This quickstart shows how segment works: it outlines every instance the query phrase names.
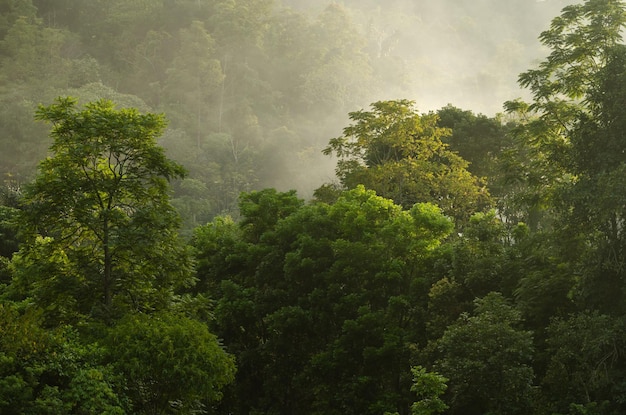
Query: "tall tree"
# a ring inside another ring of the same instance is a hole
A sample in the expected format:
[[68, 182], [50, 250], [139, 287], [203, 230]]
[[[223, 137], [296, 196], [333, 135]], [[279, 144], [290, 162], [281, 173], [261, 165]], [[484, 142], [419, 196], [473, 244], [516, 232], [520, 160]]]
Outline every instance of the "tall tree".
[[217, 129], [218, 117], [209, 113], [210, 103], [217, 104], [217, 98], [223, 79], [222, 69], [219, 62], [215, 57], [215, 43], [200, 21], [193, 21], [189, 27], [179, 31], [180, 44], [171, 66], [167, 71], [167, 79], [165, 85], [165, 91], [168, 99], [170, 110], [176, 114], [180, 125], [184, 126], [189, 133], [193, 135], [196, 145], [192, 149], [195, 153], [201, 150], [201, 139], [205, 139], [208, 131]]
[[578, 258], [580, 279], [580, 293], [586, 304], [610, 314], [626, 313], [623, 300], [626, 296], [626, 235], [623, 230], [626, 217], [626, 196], [624, 179], [626, 171], [626, 116], [622, 113], [626, 99], [626, 91], [624, 87], [626, 64], [626, 46], [620, 45], [610, 50], [606, 66], [598, 72], [598, 82], [589, 92], [587, 99], [589, 113], [582, 114], [572, 130], [568, 154], [568, 167], [576, 179], [564, 185], [557, 194], [557, 207], [561, 217], [562, 235], [568, 235], [573, 242], [568, 246]]
[[624, 172], [626, 141], [622, 127], [626, 121], [621, 111], [626, 94], [623, 88], [625, 57], [622, 34], [626, 24], [626, 5], [621, 0], [588, 0], [581, 4], [565, 7], [559, 17], [553, 19], [550, 29], [541, 34], [540, 39], [552, 52], [539, 66], [520, 75], [520, 83], [533, 93], [532, 104], [518, 102], [508, 103], [509, 109], [527, 118], [517, 129], [520, 146], [518, 154], [525, 153], [526, 167], [519, 170], [527, 184], [523, 196], [530, 211], [544, 204], [550, 220], [542, 222], [553, 230], [556, 242], [553, 247], [578, 284], [574, 291], [583, 304], [610, 313], [624, 313], [623, 299], [626, 294], [624, 252], [626, 241], [623, 234], [624, 208]]
[[299, 89], [304, 107], [307, 111], [323, 111], [327, 108], [346, 111], [363, 104], [375, 86], [370, 62], [365, 52], [366, 42], [362, 35], [358, 33], [356, 26], [345, 8], [334, 3], [326, 7], [311, 28], [311, 35], [315, 42], [311, 50], [311, 54], [314, 59], [307, 71], [302, 75], [303, 81]]
[[540, 40], [552, 53], [534, 69], [530, 69], [519, 76], [519, 84], [531, 91], [533, 99], [530, 104], [520, 100], [507, 102], [505, 106], [509, 112], [516, 114], [521, 122], [515, 133], [521, 145], [516, 154], [517, 159], [523, 162], [514, 178], [526, 184], [518, 199], [530, 210], [551, 206], [555, 191], [559, 189], [559, 183], [571, 183], [579, 172], [568, 167], [572, 133], [580, 118], [593, 111], [589, 98], [593, 91], [597, 91], [601, 84], [601, 73], [611, 58], [613, 48], [621, 42], [623, 29], [626, 22], [626, 10], [623, 2], [618, 0], [588, 0], [583, 3], [565, 7], [560, 16], [553, 19], [549, 29], [541, 33]]
[[183, 168], [165, 157], [163, 150], [155, 144], [165, 125], [164, 116], [156, 114], [141, 114], [135, 109], [115, 109], [111, 101], [92, 102], [79, 109], [73, 98], [59, 98], [55, 104], [38, 108], [37, 119], [52, 123], [52, 156], [41, 162], [38, 176], [25, 192], [22, 222], [31, 237], [16, 256], [17, 286], [45, 307], [65, 308], [69, 315], [111, 317], [116, 309], [149, 309], [162, 307], [170, 301], [173, 288], [189, 280], [189, 263], [177, 236], [178, 216], [170, 204], [168, 194], [168, 180], [184, 176]]

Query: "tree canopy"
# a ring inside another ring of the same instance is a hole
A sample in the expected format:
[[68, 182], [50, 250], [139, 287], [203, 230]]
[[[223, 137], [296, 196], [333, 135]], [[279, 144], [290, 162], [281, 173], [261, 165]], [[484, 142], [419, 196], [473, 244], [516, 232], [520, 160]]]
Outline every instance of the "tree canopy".
[[[626, 3], [614, 0], [588, 0], [565, 7], [539, 39], [549, 53], [518, 79], [530, 92], [528, 103], [520, 99], [506, 102], [507, 113], [491, 117], [451, 105], [422, 114], [409, 99], [363, 102], [375, 88], [403, 86], [404, 64], [425, 52], [405, 30], [415, 17], [409, 14], [387, 33], [383, 23], [402, 1], [391, 1], [370, 20], [356, 11], [376, 6], [373, 1], [348, 0], [326, 7], [297, 0], [253, 1], [0, 0], [0, 136], [2, 181], [0, 200], [0, 408], [1, 414], [201, 414], [408, 415], [444, 414], [619, 415], [626, 412], [626, 318], [625, 157], [626, 47], [622, 41]], [[485, 28], [472, 29], [472, 12], [491, 5], [495, 10], [552, 7], [558, 2], [486, 1], [450, 10], [446, 18], [460, 37], [487, 33]], [[308, 167], [323, 163], [322, 150], [336, 161], [337, 182], [324, 183]], [[464, 78], [478, 95], [494, 78]], [[422, 19], [418, 30], [448, 34], [442, 25]], [[311, 192], [288, 190], [306, 176]], [[504, 61], [511, 46], [503, 33], [500, 49]], [[409, 39], [412, 47], [401, 56], [397, 49]], [[41, 160], [35, 177], [28, 177], [35, 160]], [[337, 136], [337, 121], [348, 126]], [[394, 79], [380, 82], [385, 71]]]
[[170, 204], [167, 189], [168, 180], [184, 175], [182, 167], [166, 158], [156, 141], [166, 125], [161, 115], [141, 114], [135, 109], [115, 109], [112, 102], [98, 101], [79, 109], [72, 98], [61, 98], [53, 105], [40, 107], [36, 118], [53, 124], [51, 156], [40, 163], [40, 174], [25, 191], [21, 216], [29, 242], [22, 247], [15, 260], [20, 270], [17, 279], [26, 296], [33, 296], [44, 305], [57, 308], [67, 318], [116, 315], [115, 309], [144, 309], [163, 308], [170, 300], [174, 289], [189, 280], [188, 265], [184, 248], [178, 241], [178, 215]]
[[116, 109], [112, 102], [104, 100], [88, 103], [79, 108], [73, 98], [59, 98], [55, 104], [38, 108], [37, 119], [53, 123], [51, 156], [41, 162], [39, 174], [25, 189], [16, 213], [8, 217], [19, 223], [19, 250], [12, 255], [8, 268], [12, 277], [1, 295], [8, 302], [0, 310], [3, 333], [9, 337], [0, 344], [0, 369], [6, 378], [0, 385], [0, 406], [16, 413], [73, 413], [144, 414], [165, 413], [176, 407], [179, 413], [193, 413], [220, 399], [220, 390], [233, 379], [234, 363], [200, 317], [199, 304], [182, 298], [193, 283], [190, 254], [178, 236], [179, 216], [170, 203], [168, 188], [169, 180], [184, 177], [183, 167], [168, 159], [156, 140], [166, 127], [163, 115], [140, 112], [133, 108]]
[[473, 212], [489, 205], [489, 195], [483, 184], [467, 170], [468, 163], [443, 143], [442, 138], [450, 134], [450, 130], [439, 126], [437, 114], [420, 115], [414, 108], [412, 102], [406, 100], [373, 102], [371, 111], [363, 110], [349, 113], [353, 123], [344, 129], [342, 136], [330, 140], [329, 145], [322, 151], [328, 155], [335, 154], [338, 158], [336, 173], [343, 188], [349, 189], [361, 184], [378, 192], [381, 196], [389, 198], [407, 209], [417, 202], [430, 202], [439, 206], [444, 213], [460, 220], [467, 220]]

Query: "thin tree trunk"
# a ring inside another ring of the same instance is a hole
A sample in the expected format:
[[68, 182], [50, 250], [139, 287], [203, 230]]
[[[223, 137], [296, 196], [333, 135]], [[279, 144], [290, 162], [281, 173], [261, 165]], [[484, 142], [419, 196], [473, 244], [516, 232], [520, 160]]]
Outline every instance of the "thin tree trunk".
[[103, 288], [104, 304], [107, 309], [109, 308], [112, 302], [112, 295], [111, 291], [112, 279], [112, 258], [109, 245], [109, 227], [107, 214], [105, 212], [105, 217], [103, 225], [103, 254], [104, 252]]

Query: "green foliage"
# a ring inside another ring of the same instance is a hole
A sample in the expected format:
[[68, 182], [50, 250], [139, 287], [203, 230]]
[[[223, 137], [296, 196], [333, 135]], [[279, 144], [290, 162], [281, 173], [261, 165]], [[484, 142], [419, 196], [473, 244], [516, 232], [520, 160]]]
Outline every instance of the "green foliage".
[[39, 306], [45, 309], [49, 325], [55, 325], [61, 322], [73, 322], [81, 320], [80, 310], [93, 308], [93, 294], [90, 287], [86, 286], [86, 278], [68, 257], [65, 251], [56, 247], [53, 238], [38, 236], [35, 240], [24, 246], [22, 250], [14, 255], [11, 264], [12, 273], [14, 277], [7, 291], [12, 298], [19, 298], [26, 295]]
[[[45, 156], [46, 138], [43, 131], [32, 127], [28, 120], [36, 103], [47, 102], [59, 95], [80, 96], [75, 90], [99, 84], [150, 105], [139, 110], [166, 112], [173, 128], [162, 142], [171, 156], [188, 167], [191, 179], [199, 181], [207, 191], [190, 195], [190, 189], [174, 186], [176, 205], [185, 216], [185, 234], [219, 214], [236, 214], [238, 193], [268, 187], [287, 189], [297, 186], [306, 196], [323, 181], [332, 165], [318, 154], [326, 139], [336, 134], [336, 125], [345, 122], [345, 113], [366, 104], [383, 91], [405, 95], [416, 86], [410, 83], [413, 72], [422, 74], [428, 63], [409, 46], [409, 32], [417, 28], [422, 35], [439, 32], [421, 24], [421, 11], [402, 15], [397, 4], [379, 10], [356, 2], [314, 7], [309, 12], [290, 8], [292, 1], [214, 1], [178, 0], [132, 1], [4, 0], [0, 5], [0, 119], [2, 123], [0, 169], [26, 180], [34, 173], [36, 161]], [[103, 90], [101, 96], [85, 97], [89, 102], [105, 97], [121, 104]], [[452, 28], [465, 17], [454, 14]], [[475, 33], [476, 29], [464, 24], [464, 30]], [[399, 26], [390, 24], [397, 16]]]
[[[420, 98], [428, 102], [429, 89], [458, 78], [472, 87], [472, 99], [484, 89], [492, 96], [500, 79], [485, 73], [478, 78], [427, 63], [439, 52], [429, 48], [428, 31], [458, 47], [498, 25], [476, 25], [474, 11], [555, 8], [558, 2], [488, 1], [446, 10], [453, 37], [440, 21], [424, 18], [430, 6], [398, 16], [397, 1], [381, 7], [372, 0], [348, 0], [327, 6], [304, 1], [236, 0], [0, 0], [0, 169], [7, 191], [0, 203], [0, 412], [10, 414], [162, 413], [307, 414], [600, 414], [615, 415], [625, 413], [624, 319], [626, 290], [624, 220], [626, 53], [621, 41], [626, 15], [623, 1], [591, 0], [566, 7], [539, 38], [550, 54], [535, 68], [520, 74], [520, 84], [530, 90], [532, 102], [508, 101], [509, 115], [491, 118], [449, 105], [434, 113], [418, 114], [410, 100], [378, 101], [366, 110], [350, 112], [351, 125], [326, 145], [347, 112], [362, 106], [381, 93], [412, 93], [408, 71], [419, 73]], [[476, 56], [475, 65], [509, 67], [527, 58], [505, 29], [495, 53]], [[292, 191], [283, 192], [263, 187], [314, 189], [331, 166], [322, 162], [319, 148], [338, 157], [338, 184], [322, 185], [308, 205]], [[49, 102], [58, 95], [71, 95], [91, 104], [79, 108], [71, 98], [38, 108], [38, 119], [53, 123], [52, 138], [31, 117], [37, 102]], [[184, 217], [184, 236], [192, 235], [196, 285], [190, 273], [192, 262], [178, 238], [177, 209]], [[35, 181], [26, 188], [37, 160], [44, 159], [51, 138], [54, 142]], [[152, 111], [166, 112], [173, 128], [166, 129], [163, 117]], [[526, 26], [539, 23], [535, 12], [530, 21], [516, 15]], [[424, 89], [431, 72], [439, 77]], [[186, 165], [189, 177], [170, 158]], [[238, 362], [226, 353], [215, 331]], [[455, 3], [439, 0], [437, 9]]]
[[[624, 156], [623, 117], [621, 111], [623, 96], [624, 47], [621, 43], [623, 30], [626, 23], [626, 7], [623, 2], [606, 0], [589, 0], [582, 4], [565, 7], [560, 16], [553, 20], [550, 29], [542, 33], [540, 39], [552, 52], [539, 66], [520, 75], [520, 83], [533, 93], [532, 104], [511, 103], [510, 108], [525, 118], [516, 131], [520, 146], [515, 154], [518, 159], [516, 175], [525, 186], [517, 200], [526, 205], [528, 220], [537, 210], [549, 212], [542, 221], [533, 221], [530, 226], [538, 230], [539, 225], [553, 233], [548, 236], [555, 257], [545, 262], [557, 266], [559, 271], [541, 282], [541, 286], [550, 286], [568, 294], [580, 307], [596, 309], [605, 313], [622, 314], [625, 289], [623, 283], [625, 242], [621, 228], [625, 216], [623, 190]], [[536, 285], [540, 275], [534, 274], [519, 287], [528, 299], [534, 297], [526, 290], [530, 284]]]
[[203, 23], [199, 21], [193, 21], [189, 27], [180, 31], [180, 46], [169, 67], [165, 72], [167, 77], [164, 83], [164, 92], [167, 102], [171, 103], [167, 109], [187, 132], [197, 141], [194, 151], [200, 150], [200, 142], [203, 131], [216, 124], [220, 121], [212, 118], [209, 112], [210, 104], [219, 92], [224, 77], [220, 63], [215, 57], [215, 41], [206, 30]]
[[236, 267], [236, 260], [227, 263], [222, 267], [218, 266], [217, 258], [233, 255], [240, 249], [239, 245], [242, 239], [242, 233], [240, 227], [229, 217], [217, 217], [211, 222], [195, 229], [191, 242], [194, 249], [194, 254], [196, 258], [195, 267], [197, 275], [203, 278], [198, 279], [194, 288], [201, 292], [206, 292], [212, 297], [218, 295], [220, 276], [232, 272], [229, 267], [233, 262]]
[[624, 336], [625, 328], [623, 318], [616, 318], [594, 312], [582, 312], [566, 318], [554, 320], [548, 328], [547, 349], [550, 359], [543, 383], [546, 389], [545, 395], [553, 411], [564, 412], [569, 408], [577, 407], [577, 413], [596, 413], [591, 409], [596, 406], [605, 407], [600, 413], [618, 413], [624, 410], [623, 397], [625, 393], [623, 383], [617, 383], [614, 379], [621, 379], [623, 375]]
[[130, 313], [117, 323], [110, 331], [105, 341], [107, 348], [107, 359], [115, 369], [125, 377], [127, 393], [133, 404], [133, 413], [142, 414], [165, 413], [174, 409], [180, 414], [193, 414], [221, 398], [220, 389], [233, 380], [235, 369], [234, 361], [223, 349], [215, 336], [211, 334], [203, 323], [179, 315], [164, 313], [149, 315], [138, 313]]
[[75, 100], [61, 97], [56, 104], [40, 108], [37, 118], [53, 123], [52, 156], [41, 162], [39, 176], [26, 190], [20, 219], [29, 240], [16, 255], [16, 285], [23, 289], [21, 295], [32, 296], [40, 306], [50, 309], [65, 308], [67, 312], [56, 316], [62, 319], [89, 315], [107, 319], [124, 309], [151, 309], [165, 307], [171, 299], [172, 289], [188, 281], [188, 263], [184, 249], [177, 240], [178, 216], [169, 203], [166, 181], [184, 175], [182, 167], [167, 159], [155, 142], [165, 126], [161, 115], [141, 114], [134, 109], [115, 110], [110, 101], [101, 101], [87, 104], [84, 109], [77, 110]]
[[33, 122], [33, 113], [36, 108], [36, 102], [42, 99], [48, 99], [48, 97], [43, 97], [40, 91], [35, 92], [23, 87], [15, 87], [9, 92], [0, 95], [0, 108], [6, 108], [0, 112], [0, 121], [3, 126], [3, 134], [0, 138], [0, 146], [4, 149], [0, 154], [0, 171], [2, 175], [3, 185], [8, 189], [20, 189], [25, 183], [31, 179], [37, 165], [45, 156], [50, 143], [46, 138], [47, 132], [43, 125]]
[[348, 10], [337, 4], [329, 4], [320, 14], [310, 29], [314, 44], [310, 53], [314, 59], [310, 67], [303, 76], [303, 82], [299, 87], [304, 108], [315, 111], [319, 108], [331, 107], [347, 111], [364, 102], [375, 86], [375, 81], [372, 76], [372, 69], [370, 61], [364, 52], [366, 45], [362, 35], [357, 32], [356, 26], [349, 14]]
[[[473, 307], [473, 299], [482, 297], [493, 291], [502, 292], [508, 299], [526, 274], [523, 260], [519, 259], [522, 240], [512, 242], [510, 233], [495, 211], [475, 213], [457, 236], [439, 247], [429, 258], [424, 272], [428, 274], [431, 286], [429, 294], [427, 327], [429, 332], [429, 338], [435, 339], [441, 336], [448, 325], [454, 322], [462, 312], [469, 312]], [[518, 259], [523, 265], [518, 264]]]
[[31, 309], [22, 314], [11, 304], [1, 304], [0, 309], [0, 382], [0, 411], [6, 415], [57, 414], [78, 414], [95, 413], [111, 415], [126, 415], [124, 398], [120, 397], [115, 390], [117, 380], [110, 367], [97, 365], [98, 350], [80, 344], [71, 330], [47, 331], [40, 326], [40, 315]]
[[18, 250], [17, 221], [17, 217], [19, 212], [16, 208], [0, 204], [0, 257], [10, 258], [12, 254]]
[[530, 365], [533, 352], [532, 334], [519, 328], [520, 322], [520, 313], [506, 303], [506, 299], [499, 293], [491, 293], [475, 302], [475, 311], [473, 316], [464, 313], [454, 324], [449, 326], [436, 344], [440, 357], [435, 366], [437, 372], [448, 378], [451, 413], [474, 414], [492, 413], [525, 414], [531, 410], [533, 399], [533, 370]]
[[447, 388], [446, 382], [449, 380], [436, 373], [428, 372], [422, 366], [416, 366], [411, 369], [413, 376], [413, 385], [410, 390], [418, 395], [418, 401], [412, 404], [411, 411], [412, 415], [435, 415], [444, 412], [448, 407], [440, 397], [444, 394]]
[[539, 66], [520, 75], [520, 83], [533, 93], [533, 103], [514, 102], [506, 104], [521, 117], [517, 133], [518, 146], [511, 154], [516, 177], [522, 185], [520, 194], [511, 196], [527, 209], [527, 218], [540, 217], [536, 212], [547, 212], [541, 220], [530, 223], [533, 230], [541, 230], [543, 234], [533, 235], [522, 243], [520, 253], [525, 253], [528, 270], [515, 292], [519, 307], [533, 326], [537, 327], [546, 347], [538, 362], [539, 373], [544, 373], [542, 403], [547, 412], [570, 413], [621, 413], [623, 366], [620, 358], [624, 292], [624, 240], [623, 231], [624, 211], [623, 194], [624, 160], [623, 111], [623, 91], [624, 51], [622, 36], [626, 20], [626, 7], [622, 1], [590, 0], [566, 7], [540, 39], [552, 52]]
[[504, 196], [506, 187], [501, 176], [501, 159], [504, 151], [512, 145], [509, 131], [510, 127], [504, 124], [499, 117], [490, 118], [481, 114], [476, 115], [472, 111], [459, 109], [451, 105], [447, 105], [436, 112], [439, 118], [438, 125], [451, 131], [450, 136], [441, 138], [443, 142], [449, 144], [451, 150], [457, 152], [464, 159], [469, 162], [467, 169], [474, 175], [487, 181], [490, 192], [493, 196]]
[[63, 56], [62, 50], [69, 40], [70, 33], [63, 30], [45, 27], [41, 21], [31, 16], [20, 16], [13, 24], [0, 43], [0, 53], [5, 56], [0, 65], [0, 72], [4, 75], [2, 81], [19, 83], [28, 82], [38, 82], [37, 78], [42, 70], [60, 74], [60, 78], [51, 77], [48, 82], [61, 86], [67, 86], [67, 79], [62, 76], [68, 74], [65, 67], [69, 63]]
[[595, 84], [595, 72], [606, 64], [609, 49], [620, 42], [622, 38], [621, 31], [626, 21], [622, 1], [606, 0], [588, 0], [583, 3], [565, 7], [559, 17], [553, 19], [549, 30], [542, 32], [539, 39], [546, 46], [552, 50], [550, 56], [540, 64], [538, 69], [528, 71], [520, 75], [520, 84], [532, 90], [535, 106], [543, 110], [564, 108], [559, 107], [555, 97], [561, 94], [566, 97], [572, 99], [584, 97]]
[[563, 243], [563, 239], [559, 238], [555, 241], [552, 237], [544, 235], [528, 235], [515, 245], [515, 256], [510, 259], [515, 260], [510, 266], [522, 270], [522, 275], [513, 293], [517, 307], [521, 312], [528, 326], [540, 331], [548, 325], [552, 317], [564, 317], [575, 310], [574, 296], [577, 277], [572, 274], [570, 265], [560, 257], [556, 255], [553, 246]]
[[243, 193], [240, 197], [240, 212], [242, 216], [241, 226], [251, 242], [257, 242], [262, 234], [268, 231], [274, 227], [278, 221], [288, 216], [296, 211], [303, 205], [303, 201], [297, 198], [295, 191], [291, 191], [282, 193], [272, 189], [266, 189], [258, 192]]
[[526, 161], [525, 166], [516, 178], [526, 183], [524, 198], [528, 207], [545, 209], [551, 206], [551, 200], [561, 185], [575, 182], [578, 170], [569, 168], [569, 156], [572, 145], [572, 133], [579, 120], [594, 112], [593, 93], [601, 89], [604, 69], [611, 59], [612, 51], [621, 41], [623, 28], [626, 22], [625, 6], [622, 1], [606, 0], [588, 0], [583, 3], [565, 7], [560, 16], [553, 19], [550, 29], [543, 32], [540, 37], [541, 42], [551, 50], [550, 55], [539, 64], [538, 68], [529, 70], [519, 76], [520, 85], [529, 89], [533, 95], [533, 102], [529, 104], [518, 101], [505, 103], [508, 112], [517, 113], [522, 121], [517, 129], [517, 137], [523, 148], [516, 151], [517, 159]]
[[197, 275], [199, 280], [214, 279], [209, 286], [217, 287], [216, 331], [238, 358], [239, 370], [234, 395], [224, 403], [226, 409], [240, 413], [255, 411], [283, 413], [343, 413], [376, 414], [410, 406], [410, 378], [405, 372], [411, 353], [410, 345], [421, 341], [420, 301], [424, 288], [415, 268], [422, 257], [434, 249], [452, 231], [452, 225], [434, 205], [421, 204], [407, 211], [361, 186], [344, 193], [331, 205], [319, 203], [304, 206], [292, 193], [262, 192], [242, 196], [241, 211], [251, 215], [243, 217], [239, 226], [220, 220], [197, 230], [196, 246], [198, 258], [206, 273]]
[[371, 111], [350, 112], [350, 119], [355, 123], [345, 128], [342, 136], [332, 139], [324, 150], [325, 155], [335, 154], [338, 158], [336, 173], [342, 185], [348, 189], [362, 184], [408, 209], [417, 202], [428, 202], [438, 205], [444, 213], [461, 221], [467, 220], [470, 214], [489, 203], [489, 196], [479, 180], [466, 170], [468, 163], [451, 150], [441, 140], [451, 132], [438, 126], [438, 118], [435, 114], [420, 115], [414, 110], [412, 102], [404, 100], [394, 101], [382, 101], [374, 103]]
[[624, 312], [620, 304], [626, 293], [626, 288], [623, 283], [626, 241], [622, 229], [626, 211], [625, 207], [626, 196], [623, 191], [626, 160], [626, 138], [623, 127], [626, 120], [619, 108], [626, 95], [626, 91], [622, 86], [626, 64], [626, 50], [624, 45], [608, 50], [607, 65], [596, 74], [600, 84], [593, 87], [587, 100], [591, 114], [581, 116], [572, 131], [569, 153], [570, 169], [577, 174], [576, 180], [563, 186], [558, 194], [559, 198], [556, 205], [561, 216], [562, 235], [569, 235], [573, 252], [580, 257], [579, 272], [582, 276], [580, 290], [581, 300], [593, 307], [609, 313]]

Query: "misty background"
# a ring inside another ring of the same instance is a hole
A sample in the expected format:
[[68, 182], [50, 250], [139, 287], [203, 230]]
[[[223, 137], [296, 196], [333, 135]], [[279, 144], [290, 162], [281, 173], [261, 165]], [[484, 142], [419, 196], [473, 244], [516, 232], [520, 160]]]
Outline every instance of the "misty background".
[[[425, 112], [439, 109], [447, 104], [491, 116], [502, 111], [502, 102], [525, 95], [517, 84], [517, 75], [534, 65], [548, 54], [538, 40], [539, 34], [548, 28], [551, 20], [566, 6], [577, 2], [572, 0], [509, 0], [505, 1], [481, 0], [472, 1], [454, 0], [430, 0], [348, 1], [331, 2], [347, 8], [358, 30], [368, 38], [375, 57], [381, 60], [381, 72], [388, 70], [388, 84], [370, 97], [370, 101], [381, 99], [409, 98], [415, 101], [420, 109]], [[302, 0], [283, 0], [284, 5], [314, 15], [321, 13], [327, 3]], [[400, 74], [391, 71], [398, 66], [405, 68], [404, 83], [400, 84]]]
[[161, 142], [170, 156], [188, 168], [190, 177], [174, 185], [174, 201], [189, 229], [220, 214], [236, 214], [239, 193], [273, 186], [279, 190], [297, 189], [300, 196], [308, 199], [319, 185], [334, 181], [334, 159], [321, 155], [321, 150], [348, 125], [348, 113], [367, 107], [374, 101], [404, 98], [414, 100], [420, 112], [435, 111], [448, 104], [495, 118], [505, 101], [526, 95], [517, 85], [517, 76], [547, 55], [537, 38], [564, 6], [575, 2], [562, 0], [384, 0], [313, 1], [309, 0], [114, 0], [103, 2], [88, 0], [37, 0], [18, 2], [0, 1], [0, 170], [6, 187], [17, 189], [31, 179], [50, 142], [48, 126], [33, 122], [33, 113], [38, 103], [48, 104], [59, 95], [77, 96], [82, 103], [103, 98], [144, 111], [163, 112], [171, 123]]

